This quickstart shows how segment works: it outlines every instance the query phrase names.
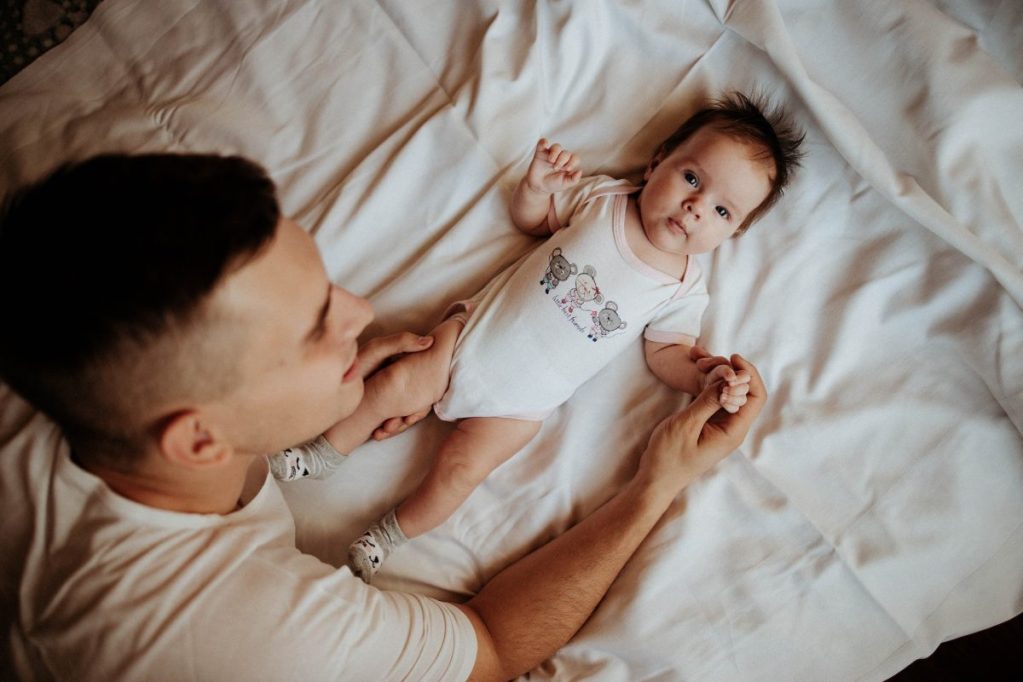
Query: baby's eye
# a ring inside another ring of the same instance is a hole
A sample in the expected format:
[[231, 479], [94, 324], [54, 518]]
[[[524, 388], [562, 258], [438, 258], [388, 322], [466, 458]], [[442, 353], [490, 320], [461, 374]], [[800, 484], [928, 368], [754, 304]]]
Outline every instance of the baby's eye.
[[730, 217], [730, 214], [728, 210], [722, 206], [718, 206], [714, 208], [720, 216], [726, 219]]
[[684, 177], [687, 183], [688, 183], [695, 188], [699, 186], [699, 181], [697, 177], [692, 173], [687, 171], [688, 172], [684, 172]]

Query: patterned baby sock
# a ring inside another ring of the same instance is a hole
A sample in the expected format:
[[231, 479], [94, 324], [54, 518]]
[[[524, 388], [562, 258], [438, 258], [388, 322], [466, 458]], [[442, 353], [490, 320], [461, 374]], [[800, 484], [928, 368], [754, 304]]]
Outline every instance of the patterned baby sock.
[[287, 449], [268, 458], [269, 467], [274, 478], [284, 481], [291, 481], [306, 477], [319, 479], [326, 478], [345, 461], [345, 455], [338, 452], [323, 435], [301, 446]]
[[365, 583], [370, 584], [375, 574], [392, 551], [408, 541], [398, 524], [396, 518], [396, 509], [392, 509], [378, 522], [373, 524], [355, 541], [350, 545], [348, 554], [350, 567], [354, 574], [361, 578]]

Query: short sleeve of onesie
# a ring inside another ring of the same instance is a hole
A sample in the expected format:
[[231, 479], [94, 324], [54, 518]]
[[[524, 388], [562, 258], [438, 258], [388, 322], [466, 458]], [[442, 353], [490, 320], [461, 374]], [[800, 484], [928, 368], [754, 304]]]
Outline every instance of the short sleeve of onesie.
[[688, 266], [693, 271], [686, 273], [680, 293], [667, 302], [644, 330], [644, 338], [654, 342], [689, 345], [695, 344], [700, 334], [702, 317], [709, 303], [709, 296], [702, 270], [695, 258], [690, 257]]
[[628, 186], [627, 182], [613, 179], [607, 176], [590, 176], [582, 178], [577, 185], [567, 190], [554, 194], [551, 207], [548, 216], [548, 228], [553, 233], [568, 225], [572, 217], [588, 199], [592, 197], [597, 190], [604, 191], [610, 186], [621, 185]]

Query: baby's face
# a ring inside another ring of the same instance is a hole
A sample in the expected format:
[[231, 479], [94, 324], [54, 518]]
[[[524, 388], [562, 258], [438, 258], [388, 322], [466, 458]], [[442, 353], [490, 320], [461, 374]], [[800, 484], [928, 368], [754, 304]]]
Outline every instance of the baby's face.
[[709, 126], [699, 130], [665, 158], [652, 160], [645, 177], [647, 182], [638, 199], [641, 220], [646, 237], [657, 249], [674, 254], [695, 254], [711, 251], [735, 233], [745, 219], [766, 197], [770, 189], [770, 162], [751, 158], [758, 149], [733, 139]]

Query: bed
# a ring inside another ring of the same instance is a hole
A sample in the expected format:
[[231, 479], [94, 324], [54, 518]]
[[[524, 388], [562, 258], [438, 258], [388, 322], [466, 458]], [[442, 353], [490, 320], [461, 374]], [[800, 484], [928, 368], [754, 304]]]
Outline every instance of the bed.
[[[1023, 611], [1023, 91], [1023, 5], [1005, 1], [603, 0], [552, 3], [442, 0], [285, 0], [242, 2], [104, 0], [85, 24], [0, 89], [0, 187], [3, 193], [64, 161], [107, 150], [243, 153], [265, 165], [278, 184], [283, 208], [315, 236], [332, 279], [374, 302], [372, 334], [429, 329], [451, 300], [467, 296], [538, 243], [513, 228], [506, 205], [537, 138], [544, 135], [579, 153], [585, 171], [636, 179], [655, 145], [704, 99], [732, 90], [763, 93], [787, 108], [806, 131], [804, 166], [778, 206], [744, 236], [702, 259], [712, 296], [700, 341], [716, 353], [740, 352], [757, 364], [769, 386], [770, 401], [741, 448], [682, 494], [572, 642], [527, 677], [538, 680], [882, 680], [932, 652], [941, 642], [1003, 622]], [[639, 343], [558, 409], [527, 448], [498, 469], [446, 524], [395, 553], [375, 583], [383, 587], [464, 600], [507, 562], [561, 532], [604, 501], [629, 476], [654, 424], [689, 400], [661, 385], [646, 371]], [[414, 488], [449, 426], [432, 417], [395, 439], [360, 447], [334, 478], [286, 485], [301, 549], [339, 566], [353, 537]], [[9, 391], [1, 392], [2, 461], [17, 457], [11, 432], [44, 428]], [[30, 456], [47, 457], [44, 438]]]

